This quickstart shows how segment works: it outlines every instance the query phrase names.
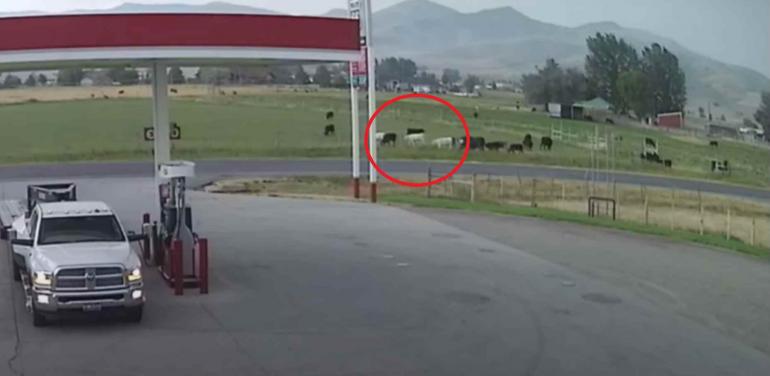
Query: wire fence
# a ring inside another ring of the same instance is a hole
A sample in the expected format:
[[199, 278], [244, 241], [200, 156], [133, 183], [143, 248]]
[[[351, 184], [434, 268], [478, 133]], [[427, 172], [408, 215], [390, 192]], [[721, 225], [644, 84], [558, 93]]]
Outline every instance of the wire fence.
[[[718, 234], [728, 239], [739, 240], [754, 246], [770, 247], [770, 207], [759, 202], [732, 197], [671, 188], [649, 187], [642, 185], [619, 184], [615, 182], [567, 181], [562, 180], [496, 176], [492, 175], [475, 175], [471, 176], [456, 176], [438, 185], [426, 188], [426, 196], [430, 198], [447, 198], [504, 205], [538, 207], [596, 216], [677, 230], [688, 231], [697, 234]], [[428, 178], [440, 175], [435, 171], [431, 171]]]

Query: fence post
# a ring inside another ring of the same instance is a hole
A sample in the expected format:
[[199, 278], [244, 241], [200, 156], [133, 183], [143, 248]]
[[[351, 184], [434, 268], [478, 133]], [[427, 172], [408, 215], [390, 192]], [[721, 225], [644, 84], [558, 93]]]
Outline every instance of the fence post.
[[475, 203], [476, 199], [476, 187], [477, 175], [475, 172], [472, 176], [471, 188], [470, 201], [473, 203]]
[[704, 208], [702, 200], [702, 194], [700, 190], [698, 192], [699, 215], [699, 233], [702, 237], [703, 236], [705, 231], [704, 226]]
[[726, 238], [727, 240], [731, 240], [731, 208], [729, 204], [728, 203], [727, 210], [726, 229]]
[[753, 217], [752, 220], [752, 224], [750, 238], [750, 244], [753, 246], [757, 245], [756, 244], [756, 238], [755, 240], [756, 234], [756, 217]]
[[671, 193], [672, 193], [671, 198], [671, 203], [670, 222], [670, 228], [672, 231], [675, 230], [675, 223], [674, 218], [675, 210], [676, 192], [675, 188], [672, 188]]
[[566, 200], [566, 183], [562, 183], [561, 186], [561, 195], [562, 209], [564, 206], [564, 204]]
[[[426, 181], [431, 182], [432, 180], [432, 169], [430, 166], [428, 169], [427, 176], [428, 180]], [[431, 198], [431, 185], [428, 185], [426, 188], [426, 194], [427, 198]]]
[[536, 181], [538, 180], [533, 178], [532, 181], [531, 200], [531, 206], [533, 207], [537, 207], [536, 196]]
[[504, 198], [504, 179], [501, 175], [499, 182], [499, 199], [502, 201]]
[[650, 222], [650, 203], [647, 197], [647, 187], [644, 187], [644, 224], [649, 226]]

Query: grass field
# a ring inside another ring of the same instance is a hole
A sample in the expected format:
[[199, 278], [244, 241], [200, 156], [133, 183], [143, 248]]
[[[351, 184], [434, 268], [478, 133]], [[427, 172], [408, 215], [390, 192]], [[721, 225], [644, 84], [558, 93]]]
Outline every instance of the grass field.
[[[221, 88], [227, 95], [220, 95], [203, 86], [180, 86], [171, 103], [171, 118], [183, 127], [183, 140], [174, 142], [174, 158], [214, 158], [280, 157], [287, 158], [348, 157], [350, 152], [349, 97], [345, 90], [306, 91], [302, 89], [257, 87]], [[585, 122], [551, 120], [542, 113], [518, 112], [512, 108], [518, 98], [511, 93], [489, 93], [481, 98], [447, 97], [467, 116], [473, 136], [483, 136], [489, 141], [520, 142], [525, 134], [532, 134], [535, 140], [551, 134], [552, 126], [565, 130], [576, 136], [573, 141], [557, 141], [552, 152], [535, 151], [521, 155], [492, 152], [472, 152], [469, 161], [520, 163], [581, 167], [591, 167], [591, 154], [588, 137], [597, 132], [602, 136], [621, 136], [623, 140], [614, 145], [615, 154], [610, 163], [620, 170], [706, 179], [764, 187], [770, 182], [770, 149], [722, 140], [718, 148], [710, 148], [706, 140], [632, 127], [609, 126]], [[151, 144], [142, 140], [142, 129], [152, 124], [148, 87], [92, 88], [0, 90], [0, 119], [0, 163], [146, 159], [151, 159]], [[448, 109], [422, 100], [398, 103], [384, 112], [379, 122], [379, 130], [403, 134], [406, 127], [426, 128], [428, 142], [434, 138], [463, 135], [462, 127]], [[412, 148], [401, 146], [381, 148], [381, 158], [458, 160], [460, 153], [454, 150], [438, 150], [430, 147]], [[638, 158], [644, 137], [657, 138], [662, 158], [674, 160], [673, 170], [645, 163]], [[730, 160], [734, 171], [728, 176], [711, 174], [708, 161], [712, 159]], [[323, 137], [323, 127], [328, 123], [324, 116], [329, 109], [335, 111], [336, 136]], [[600, 167], [606, 167], [606, 153], [597, 152]], [[382, 94], [380, 101], [386, 101], [393, 94]], [[117, 98], [118, 89], [127, 90], [121, 98]], [[479, 108], [479, 119], [474, 119], [472, 113]]]

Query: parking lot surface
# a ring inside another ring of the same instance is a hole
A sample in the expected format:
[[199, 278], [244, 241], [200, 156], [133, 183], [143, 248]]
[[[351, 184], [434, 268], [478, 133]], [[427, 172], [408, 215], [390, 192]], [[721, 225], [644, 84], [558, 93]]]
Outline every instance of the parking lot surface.
[[[20, 298], [21, 289], [11, 281], [6, 256], [0, 262], [0, 342], [0, 375], [290, 375], [651, 375], [680, 374], [715, 375], [765, 375], [770, 366], [767, 355], [731, 337], [655, 304], [624, 288], [453, 225], [397, 208], [367, 204], [216, 195], [191, 193], [195, 230], [211, 240], [211, 295], [203, 296], [189, 290], [184, 297], [175, 297], [151, 268], [146, 269], [148, 303], [142, 324], [128, 324], [112, 318], [79, 317], [45, 328], [34, 328]], [[108, 200], [129, 227], [137, 226], [141, 213], [153, 207], [152, 179], [92, 179], [77, 181], [81, 198]], [[24, 182], [2, 184], [5, 198], [23, 194]]]

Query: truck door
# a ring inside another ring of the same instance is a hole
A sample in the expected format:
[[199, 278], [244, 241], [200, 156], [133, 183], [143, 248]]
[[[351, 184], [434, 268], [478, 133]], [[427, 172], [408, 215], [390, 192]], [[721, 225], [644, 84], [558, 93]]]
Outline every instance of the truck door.
[[[37, 209], [34, 209], [27, 220], [23, 230], [17, 234], [17, 238], [27, 238], [34, 241], [36, 236], [39, 223], [39, 214]], [[26, 270], [27, 263], [30, 257], [32, 251], [32, 247], [17, 245], [13, 245], [14, 260], [22, 270]]]

